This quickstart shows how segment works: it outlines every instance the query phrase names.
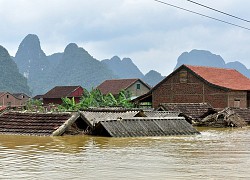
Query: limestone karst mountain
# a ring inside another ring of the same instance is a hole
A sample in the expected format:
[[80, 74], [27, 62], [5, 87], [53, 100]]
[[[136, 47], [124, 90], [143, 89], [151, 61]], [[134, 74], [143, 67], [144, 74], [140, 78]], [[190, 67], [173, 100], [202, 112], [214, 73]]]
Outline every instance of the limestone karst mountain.
[[7, 91], [11, 93], [18, 93], [22, 92], [28, 94], [26, 95], [31, 95], [31, 93], [27, 84], [27, 80], [23, 75], [19, 73], [18, 68], [16, 64], [11, 57], [6, 49], [2, 46], [0, 46], [0, 72], [1, 76], [0, 77], [0, 92]]
[[143, 74], [135, 64], [134, 64], [130, 58], [123, 58], [122, 60], [117, 56], [115, 56], [110, 59], [108, 59], [102, 60], [102, 63], [106, 64], [110, 70], [112, 70], [115, 75], [121, 78], [143, 78], [144, 76]]
[[241, 63], [237, 61], [233, 62], [225, 63], [224, 59], [219, 55], [217, 55], [205, 50], [197, 50], [195, 49], [189, 52], [185, 52], [180, 55], [177, 60], [177, 64], [175, 68], [175, 69], [182, 65], [183, 64], [191, 65], [206, 66], [217, 67], [224, 68], [228, 68], [235, 69], [249, 78], [250, 78], [250, 70], [246, 68], [246, 66]]

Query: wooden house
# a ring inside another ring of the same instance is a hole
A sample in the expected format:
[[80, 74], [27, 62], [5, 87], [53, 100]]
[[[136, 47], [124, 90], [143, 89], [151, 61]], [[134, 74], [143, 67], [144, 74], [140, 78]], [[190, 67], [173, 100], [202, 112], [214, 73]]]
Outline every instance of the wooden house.
[[233, 69], [229, 69], [209, 67], [198, 66], [182, 65], [154, 87], [152, 88], [150, 92], [134, 100], [136, 104], [147, 101], [151, 101], [154, 108], [156, 108], [162, 103], [209, 103], [212, 107], [217, 108], [235, 107], [240, 108], [245, 108], [250, 107], [250, 79], [246, 77], [237, 71]]
[[69, 99], [74, 98], [75, 102], [77, 102], [77, 104], [80, 100], [84, 91], [84, 89], [80, 86], [56, 86], [45, 94], [43, 96], [43, 103], [44, 105], [53, 104], [62, 104], [62, 98], [68, 97]]
[[117, 95], [118, 95], [121, 90], [124, 90], [130, 92], [132, 97], [137, 97], [142, 95], [150, 91], [151, 87], [141, 80], [139, 79], [114, 79], [112, 80], [107, 80], [105, 81], [96, 88], [100, 90], [102, 94], [106, 94], [110, 93], [116, 96]]

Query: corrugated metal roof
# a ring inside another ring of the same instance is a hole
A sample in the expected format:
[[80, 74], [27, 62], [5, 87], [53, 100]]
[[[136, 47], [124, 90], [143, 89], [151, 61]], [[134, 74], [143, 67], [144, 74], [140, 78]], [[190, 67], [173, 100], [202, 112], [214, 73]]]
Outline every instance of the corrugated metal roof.
[[149, 117], [151, 118], [137, 118], [117, 120], [101, 121], [96, 125], [94, 130], [93, 133], [97, 135], [101, 135], [115, 137], [131, 137], [152, 136], [159, 136], [182, 135], [188, 135], [199, 134], [199, 132], [183, 118], [179, 117], [171, 118], [172, 117], [164, 118], [155, 118]]
[[144, 111], [143, 113], [148, 117], [179, 117], [177, 116], [181, 113], [180, 112], [174, 111]]
[[115, 111], [102, 111], [98, 112], [94, 111], [83, 111], [79, 112], [81, 113], [82, 120], [83, 119], [92, 127], [94, 127], [92, 126], [100, 121], [103, 121], [119, 119], [123, 119], [130, 118], [134, 117], [140, 113], [140, 111], [117, 111], [113, 110]]

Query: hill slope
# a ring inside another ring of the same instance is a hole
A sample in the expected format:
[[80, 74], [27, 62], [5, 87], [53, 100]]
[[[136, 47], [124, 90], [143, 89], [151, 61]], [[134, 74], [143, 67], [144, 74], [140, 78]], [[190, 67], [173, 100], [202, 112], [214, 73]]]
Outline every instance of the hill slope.
[[89, 89], [98, 85], [102, 82], [107, 79], [112, 79], [117, 77], [104, 65], [99, 61], [93, 58], [87, 51], [82, 48], [79, 48], [76, 44], [72, 43], [71, 42], [65, 49], [61, 60], [55, 68], [53, 69], [49, 78], [53, 80], [50, 84], [51, 88], [52, 87], [56, 85], [80, 85], [85, 88]]
[[101, 61], [103, 63], [108, 66], [109, 69], [118, 77], [126, 79], [133, 78], [143, 78], [144, 76], [142, 72], [139, 69], [132, 61], [130, 58], [123, 58], [122, 60], [117, 56], [115, 56], [110, 59], [106, 59]]
[[27, 84], [27, 79], [21, 74], [20, 74], [16, 64], [10, 56], [8, 52], [4, 47], [0, 46], [0, 65], [1, 63], [0, 70], [0, 75], [1, 73], [0, 80], [0, 91], [7, 91], [11, 93], [16, 93], [23, 92], [29, 95], [31, 94], [31, 93]]

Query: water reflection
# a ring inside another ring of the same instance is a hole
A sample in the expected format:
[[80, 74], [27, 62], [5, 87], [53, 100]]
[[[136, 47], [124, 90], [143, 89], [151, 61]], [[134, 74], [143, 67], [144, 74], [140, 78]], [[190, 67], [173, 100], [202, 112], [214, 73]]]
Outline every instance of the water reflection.
[[161, 137], [123, 138], [108, 138], [88, 136], [43, 137], [0, 135], [0, 179], [92, 179], [177, 179], [249, 179], [248, 167], [250, 164], [250, 130], [248, 127], [239, 129], [214, 129], [198, 128], [202, 135], [186, 136]]

